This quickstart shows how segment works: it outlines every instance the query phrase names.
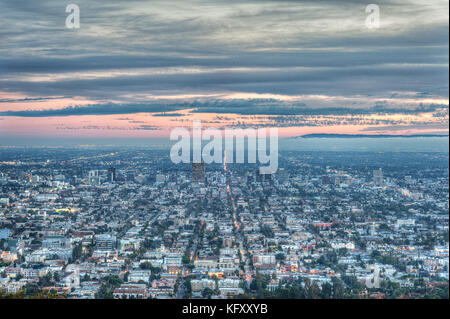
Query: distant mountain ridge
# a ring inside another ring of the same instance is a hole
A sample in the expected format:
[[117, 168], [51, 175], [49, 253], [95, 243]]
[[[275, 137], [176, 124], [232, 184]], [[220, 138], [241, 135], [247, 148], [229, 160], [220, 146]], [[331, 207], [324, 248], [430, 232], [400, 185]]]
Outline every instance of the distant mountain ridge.
[[333, 134], [321, 133], [318, 133], [314, 134], [308, 134], [300, 136], [297, 137], [300, 138], [406, 138], [429, 137], [447, 137], [450, 135], [428, 134], [424, 134], [402, 135], [387, 135], [365, 134]]

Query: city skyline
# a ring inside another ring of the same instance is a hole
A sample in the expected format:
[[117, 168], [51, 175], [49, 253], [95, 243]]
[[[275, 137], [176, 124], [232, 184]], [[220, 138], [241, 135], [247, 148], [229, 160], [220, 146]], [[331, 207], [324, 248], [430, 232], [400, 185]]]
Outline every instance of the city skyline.
[[[421, 306], [417, 299], [449, 299], [449, 0], [380, 0], [375, 3], [361, 0], [186, 0], [44, 0], [0, 0], [0, 300], [5, 309], [31, 308], [10, 304], [10, 299], [141, 299], [130, 303], [154, 312], [161, 310], [165, 316], [225, 318], [256, 314], [260, 318], [287, 317], [305, 306], [338, 314], [338, 304], [348, 316], [348, 302], [335, 302], [322, 308], [317, 300], [342, 299], [356, 300], [409, 299], [408, 310]], [[125, 310], [124, 302], [110, 302]], [[376, 305], [374, 314], [385, 310]]]

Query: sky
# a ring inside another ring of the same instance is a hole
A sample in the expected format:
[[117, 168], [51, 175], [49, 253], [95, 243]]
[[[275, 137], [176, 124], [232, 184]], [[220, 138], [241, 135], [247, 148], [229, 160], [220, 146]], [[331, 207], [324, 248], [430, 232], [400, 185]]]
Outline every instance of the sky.
[[[449, 5], [447, 0], [396, 0], [376, 1], [380, 11], [380, 28], [370, 28], [366, 25], [368, 1], [346, 0], [341, 1], [195, 0], [132, 1], [54, 0], [39, 1], [17, 0], [0, 0], [0, 141], [18, 137], [25, 138], [134, 138], [167, 137], [174, 127], [190, 127], [193, 119], [200, 119], [205, 127], [279, 127], [279, 136], [297, 136], [314, 133], [366, 134], [448, 134], [448, 57]], [[66, 28], [66, 6], [72, 3], [78, 5], [80, 12], [80, 29]]]

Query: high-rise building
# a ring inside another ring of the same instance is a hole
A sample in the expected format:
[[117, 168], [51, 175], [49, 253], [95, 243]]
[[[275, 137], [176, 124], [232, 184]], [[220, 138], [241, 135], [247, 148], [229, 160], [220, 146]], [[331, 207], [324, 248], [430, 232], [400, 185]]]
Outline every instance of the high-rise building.
[[276, 174], [277, 180], [281, 183], [287, 182], [289, 179], [289, 172], [283, 168], [278, 169], [278, 170]]
[[375, 185], [382, 185], [383, 183], [383, 175], [381, 167], [380, 169], [376, 170], [373, 171], [373, 181]]
[[272, 179], [274, 175], [275, 174], [266, 173], [261, 171], [261, 167], [259, 171], [258, 170], [257, 179], [260, 181], [268, 181], [272, 180]]
[[89, 173], [89, 178], [96, 177], [100, 176], [99, 175], [99, 171], [97, 170], [90, 170]]
[[116, 181], [116, 169], [114, 167], [110, 167], [109, 169], [108, 167], [107, 173], [107, 177], [109, 182], [111, 182], [111, 183]]
[[89, 172], [89, 183], [92, 185], [99, 185], [100, 183], [100, 178], [99, 171], [97, 170], [92, 170], [90, 171]]
[[192, 181], [195, 182], [201, 182], [201, 183], [205, 182], [205, 163], [201, 162], [203, 163], [193, 163], [192, 166]]

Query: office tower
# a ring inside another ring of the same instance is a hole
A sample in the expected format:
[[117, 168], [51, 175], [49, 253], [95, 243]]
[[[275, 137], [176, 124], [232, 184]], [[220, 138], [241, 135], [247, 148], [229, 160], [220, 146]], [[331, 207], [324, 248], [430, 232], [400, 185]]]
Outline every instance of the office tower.
[[109, 167], [107, 171], [108, 181], [111, 182], [115, 182], [116, 180], [116, 169], [114, 167], [110, 167], [110, 169]]
[[192, 181], [195, 182], [199, 182], [203, 183], [205, 180], [205, 165], [202, 161], [202, 163], [193, 163], [192, 166]]
[[380, 169], [376, 170], [373, 171], [373, 181], [375, 185], [382, 185], [383, 183], [383, 175], [381, 167]]
[[288, 171], [283, 168], [279, 168], [276, 174], [276, 176], [277, 178], [280, 183], [283, 183], [288, 181], [290, 175]]
[[92, 185], [98, 185], [100, 184], [100, 180], [99, 171], [97, 170], [90, 170], [89, 173], [89, 183]]
[[83, 175], [83, 168], [81, 166], [77, 166], [75, 169], [75, 175], [78, 177], [82, 177]]
[[263, 172], [261, 172], [261, 167], [258, 172], [258, 177], [257, 177], [259, 181], [268, 181], [272, 180], [272, 179], [274, 175], [274, 174], [267, 173]]

